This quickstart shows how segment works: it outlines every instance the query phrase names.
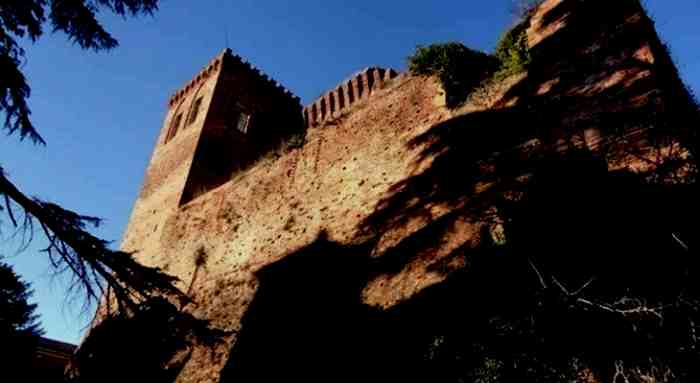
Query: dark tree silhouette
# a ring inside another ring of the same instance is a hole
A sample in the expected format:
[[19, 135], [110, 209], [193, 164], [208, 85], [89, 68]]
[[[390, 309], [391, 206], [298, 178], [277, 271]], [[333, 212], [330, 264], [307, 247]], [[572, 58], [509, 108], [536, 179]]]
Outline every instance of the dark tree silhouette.
[[[154, 295], [163, 293], [181, 295], [171, 284], [175, 279], [163, 274], [160, 270], [139, 265], [129, 254], [109, 249], [109, 243], [90, 234], [87, 228], [99, 226], [101, 219], [76, 213], [51, 203], [30, 197], [11, 182], [0, 166], [0, 210], [15, 229], [31, 233], [37, 228], [48, 239], [48, 246], [44, 251], [51, 266], [58, 272], [70, 272], [73, 278], [72, 289], [82, 289], [90, 300], [105, 294], [105, 287], [109, 287], [120, 306], [131, 306]], [[28, 103], [30, 87], [20, 67], [26, 59], [25, 51], [21, 45], [22, 40], [34, 42], [43, 35], [45, 27], [50, 27], [52, 32], [65, 34], [69, 40], [82, 49], [98, 51], [114, 49], [118, 44], [117, 40], [106, 31], [97, 19], [97, 14], [103, 10], [126, 17], [152, 14], [157, 8], [158, 0], [10, 0], [0, 3], [0, 110], [5, 116], [3, 127], [9, 135], [18, 135], [20, 140], [29, 139], [33, 144], [46, 145], [45, 141], [31, 121]]]
[[182, 311], [165, 298], [153, 298], [139, 304], [129, 315], [111, 315], [104, 318], [98, 325], [91, 329], [90, 336], [86, 338], [74, 356], [66, 375], [67, 381], [73, 383], [88, 383], [97, 382], [104, 383], [134, 381], [140, 381], [170, 383], [174, 381], [191, 357], [196, 347], [212, 348], [221, 344], [228, 332], [212, 328], [208, 321], [202, 320]]
[[0, 340], [2, 340], [2, 348], [0, 352], [4, 374], [12, 376], [12, 371], [26, 371], [31, 365], [38, 339], [42, 333], [38, 321], [38, 317], [34, 312], [36, 305], [28, 302], [32, 294], [29, 284], [23, 281], [19, 277], [8, 264], [0, 262]]

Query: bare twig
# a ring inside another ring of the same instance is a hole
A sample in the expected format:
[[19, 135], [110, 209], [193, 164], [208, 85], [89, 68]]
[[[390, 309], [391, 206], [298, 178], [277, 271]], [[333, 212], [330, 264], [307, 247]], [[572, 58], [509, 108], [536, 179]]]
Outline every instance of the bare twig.
[[673, 233], [671, 234], [674, 241], [681, 246], [684, 250], [688, 251], [690, 250], [688, 246], [678, 237], [676, 233]]
[[528, 261], [531, 267], [536, 274], [541, 285], [543, 289], [547, 289], [548, 287], [542, 275], [534, 263], [531, 258], [528, 258]]
[[14, 216], [11, 205], [9, 197], [5, 194], [4, 199], [7, 213], [14, 227], [17, 227], [18, 225], [17, 221]]
[[578, 296], [596, 280], [596, 277], [594, 276], [593, 275], [590, 279], [577, 290], [571, 295], [575, 296]]

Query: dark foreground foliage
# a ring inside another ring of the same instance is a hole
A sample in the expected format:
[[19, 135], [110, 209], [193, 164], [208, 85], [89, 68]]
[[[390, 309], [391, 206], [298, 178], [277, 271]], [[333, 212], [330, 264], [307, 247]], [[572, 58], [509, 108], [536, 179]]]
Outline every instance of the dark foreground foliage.
[[[139, 265], [130, 254], [111, 250], [109, 243], [90, 234], [89, 229], [100, 224], [100, 219], [71, 211], [55, 204], [30, 197], [10, 180], [0, 165], [0, 211], [15, 230], [23, 231], [26, 239], [31, 240], [36, 231], [43, 234], [49, 243], [46, 249], [47, 263], [57, 272], [65, 272], [73, 277], [73, 288], [81, 291], [91, 300], [103, 295], [107, 285], [121, 305], [134, 305], [143, 300], [159, 294], [174, 295], [180, 294], [172, 285], [174, 279], [164, 274], [160, 270]], [[3, 128], [9, 135], [18, 134], [21, 141], [27, 138], [35, 144], [46, 144], [37, 129], [31, 122], [29, 105], [30, 87], [22, 71], [22, 66], [27, 58], [22, 43], [28, 41], [34, 42], [42, 37], [47, 26], [52, 32], [65, 34], [69, 40], [82, 49], [100, 51], [115, 48], [118, 44], [117, 40], [104, 29], [97, 18], [98, 13], [107, 11], [122, 16], [150, 15], [157, 9], [158, 0], [80, 0], [74, 1], [52, 0], [5, 1], [0, 7], [0, 111], [4, 116]]]
[[25, 373], [31, 367], [34, 357], [35, 348], [42, 333], [35, 310], [37, 305], [29, 303], [32, 292], [28, 283], [22, 281], [8, 264], [0, 262], [0, 345], [0, 364], [3, 368], [3, 373], [9, 376]]
[[196, 318], [165, 299], [154, 298], [140, 304], [128, 313], [116, 313], [101, 319], [91, 331], [75, 355], [67, 374], [67, 381], [71, 383], [105, 383], [138, 382], [169, 383], [173, 382], [189, 359], [197, 346], [206, 348], [216, 347], [229, 333], [212, 328], [207, 321]]

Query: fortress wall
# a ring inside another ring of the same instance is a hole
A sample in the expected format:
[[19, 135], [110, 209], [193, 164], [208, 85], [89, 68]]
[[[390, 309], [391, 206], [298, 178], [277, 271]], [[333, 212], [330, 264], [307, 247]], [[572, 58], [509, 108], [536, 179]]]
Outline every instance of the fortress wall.
[[321, 124], [330, 119], [336, 118], [342, 113], [347, 111], [358, 102], [369, 98], [373, 92], [384, 87], [389, 81], [397, 77], [398, 73], [394, 70], [375, 67], [368, 67], [350, 78], [351, 79], [342, 82], [335, 88], [329, 91], [303, 109], [303, 118], [308, 129]]
[[[158, 266], [180, 278], [180, 288], [191, 293], [194, 303], [188, 308], [198, 317], [210, 320], [215, 327], [238, 332], [217, 349], [195, 347], [191, 358], [179, 376], [177, 382], [219, 381], [224, 364], [235, 366], [241, 361], [228, 359], [244, 327], [243, 318], [261, 293], [261, 274], [316, 242], [323, 232], [331, 242], [350, 247], [368, 236], [368, 220], [381, 223], [369, 228], [377, 241], [369, 251], [352, 255], [372, 266], [371, 273], [352, 301], [367, 307], [386, 309], [396, 307], [445, 280], [453, 272], [463, 267], [466, 255], [478, 239], [481, 225], [466, 208], [472, 196], [494, 186], [487, 181], [475, 186], [472, 194], [464, 192], [475, 161], [472, 152], [501, 141], [499, 151], [517, 156], [550, 149], [563, 150], [588, 146], [605, 157], [613, 169], [619, 163], [630, 165], [619, 152], [605, 153], [607, 130], [623, 127], [641, 137], [644, 127], [636, 117], [663, 109], [663, 79], [656, 64], [660, 53], [648, 47], [657, 38], [639, 8], [605, 16], [607, 29], [598, 30], [585, 19], [572, 17], [592, 2], [547, 0], [535, 14], [528, 36], [534, 53], [549, 60], [536, 61], [535, 68], [487, 88], [488, 101], [473, 99], [456, 111], [444, 107], [444, 92], [434, 78], [405, 76], [371, 67], [343, 82], [301, 111], [309, 128], [333, 123], [333, 129], [308, 129], [306, 144], [277, 157], [264, 160], [229, 182], [181, 207], [171, 204], [175, 189], [168, 183], [137, 202], [123, 246], [147, 264]], [[334, 266], [339, 254], [328, 252], [300, 280], [291, 278], [289, 289], [303, 282], [318, 294], [314, 306], [332, 307], [333, 291], [326, 292], [328, 280], [341, 278], [351, 271]], [[310, 320], [308, 296], [294, 296], [283, 310], [267, 313], [271, 331], [289, 327], [290, 317]], [[477, 168], [487, 174], [494, 167], [490, 151]], [[206, 264], [197, 267], [194, 256], [201, 248], [206, 254]], [[273, 365], [292, 355], [276, 355], [277, 359], [257, 361]], [[257, 371], [260, 382], [268, 371]], [[308, 341], [320, 334], [307, 333]], [[153, 161], [161, 161], [157, 151]]]
[[[432, 101], [441, 91], [433, 79], [406, 78], [384, 92], [373, 104], [350, 115], [331, 133], [316, 129], [309, 131], [307, 141], [303, 148], [295, 150], [273, 162], [263, 162], [247, 171], [238, 178], [182, 207], [178, 212], [170, 212], [166, 228], [158, 242], [169, 249], [166, 253], [177, 253], [183, 255], [167, 263], [168, 270], [187, 279], [192, 272], [188, 254], [203, 245], [211, 250], [210, 260], [215, 266], [211, 267], [208, 278], [216, 279], [229, 273], [242, 264], [265, 263], [291, 248], [301, 246], [311, 240], [322, 229], [346, 239], [354, 236], [352, 227], [363, 217], [371, 212], [378, 197], [387, 192], [387, 188], [400, 177], [392, 168], [401, 169], [400, 174], [411, 171], [408, 160], [397, 161], [397, 156], [408, 156], [399, 143], [409, 139], [406, 130], [419, 131], [448, 116], [448, 111]], [[377, 119], [370, 135], [363, 126], [369, 121]], [[413, 119], [402, 121], [400, 116], [405, 114], [421, 120], [418, 126]], [[397, 145], [384, 145], [388, 137], [395, 137]], [[294, 229], [284, 230], [284, 226], [293, 226]], [[330, 228], [337, 223], [338, 229]]]
[[[432, 103], [442, 90], [432, 78], [402, 78], [386, 90], [374, 89], [378, 96], [375, 101], [343, 118], [334, 129], [312, 129], [303, 148], [293, 150], [275, 161], [264, 161], [247, 171], [238, 178], [178, 208], [172, 199], [172, 189], [162, 187], [135, 206], [133, 218], [124, 241], [123, 249], [136, 252], [137, 259], [149, 265], [161, 267], [167, 272], [180, 278], [179, 287], [185, 291], [192, 290], [196, 315], [210, 319], [216, 327], [229, 330], [239, 329], [241, 321], [258, 288], [257, 271], [282, 258], [287, 254], [314, 241], [321, 231], [327, 231], [331, 239], [343, 242], [351, 241], [358, 233], [358, 224], [370, 214], [392, 186], [416, 170], [413, 165], [417, 151], [404, 150], [410, 138], [447, 118], [450, 114], [443, 106]], [[231, 342], [214, 353], [198, 348], [178, 381], [218, 381], [218, 373], [226, 362]], [[195, 278], [194, 254], [201, 248], [205, 249], [207, 261]], [[425, 278], [415, 288], [435, 283], [437, 276]], [[372, 128], [366, 129], [371, 120]]]

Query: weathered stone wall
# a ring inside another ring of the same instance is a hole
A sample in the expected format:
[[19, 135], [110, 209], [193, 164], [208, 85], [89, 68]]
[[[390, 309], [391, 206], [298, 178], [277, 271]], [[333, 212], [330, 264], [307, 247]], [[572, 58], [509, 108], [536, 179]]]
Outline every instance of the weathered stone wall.
[[[262, 275], [318, 242], [319, 238], [343, 246], [366, 246], [352, 256], [368, 265], [359, 290], [353, 290], [358, 305], [385, 311], [411, 301], [418, 293], [438, 284], [464, 265], [464, 253], [478, 241], [482, 223], [469, 207], [479, 194], [494, 188], [498, 181], [493, 152], [518, 156], [533, 152], [588, 147], [608, 159], [611, 167], [643, 164], [629, 159], [632, 146], [637, 156], [647, 154], [644, 133], [650, 115], [663, 119], [665, 85], [661, 83], [663, 67], [656, 65], [664, 54], [652, 26], [642, 9], [631, 5], [599, 17], [601, 24], [591, 24], [589, 16], [602, 8], [595, 2], [547, 0], [534, 14], [527, 34], [535, 60], [529, 72], [480, 88], [461, 109], [446, 109], [444, 93], [434, 78], [401, 76], [371, 68], [354, 77], [304, 109], [303, 114], [309, 128], [305, 144], [277, 158], [266, 158], [224, 185], [180, 207], [179, 198], [194, 147], [196, 128], [183, 132], [165, 146], [160, 139], [148, 171], [143, 192], [135, 207], [122, 249], [135, 252], [142, 263], [160, 267], [181, 279], [181, 289], [192, 292], [194, 314], [220, 328], [245, 335], [245, 316], [259, 298]], [[231, 336], [226, 345], [213, 350], [197, 348], [177, 380], [183, 382], [218, 381], [225, 365], [230, 372], [247, 364], [233, 357], [239, 334]], [[326, 298], [334, 300], [330, 286], [312, 283], [341, 278], [350, 269], [309, 267], [303, 281], [291, 279], [291, 284], [304, 283], [319, 291], [330, 289]], [[291, 318], [305, 318], [312, 313], [289, 302], [269, 319], [257, 317], [274, 333], [277, 326], [294, 331], [284, 325]], [[628, 140], [621, 151], [608, 132], [622, 126]], [[202, 249], [206, 255], [206, 264], [197, 267], [194, 256]], [[479, 183], [470, 185], [472, 172], [479, 172]], [[258, 371], [260, 382], [272, 371]], [[278, 354], [270, 363], [285, 359]], [[303, 303], [308, 298], [291, 296]]]

